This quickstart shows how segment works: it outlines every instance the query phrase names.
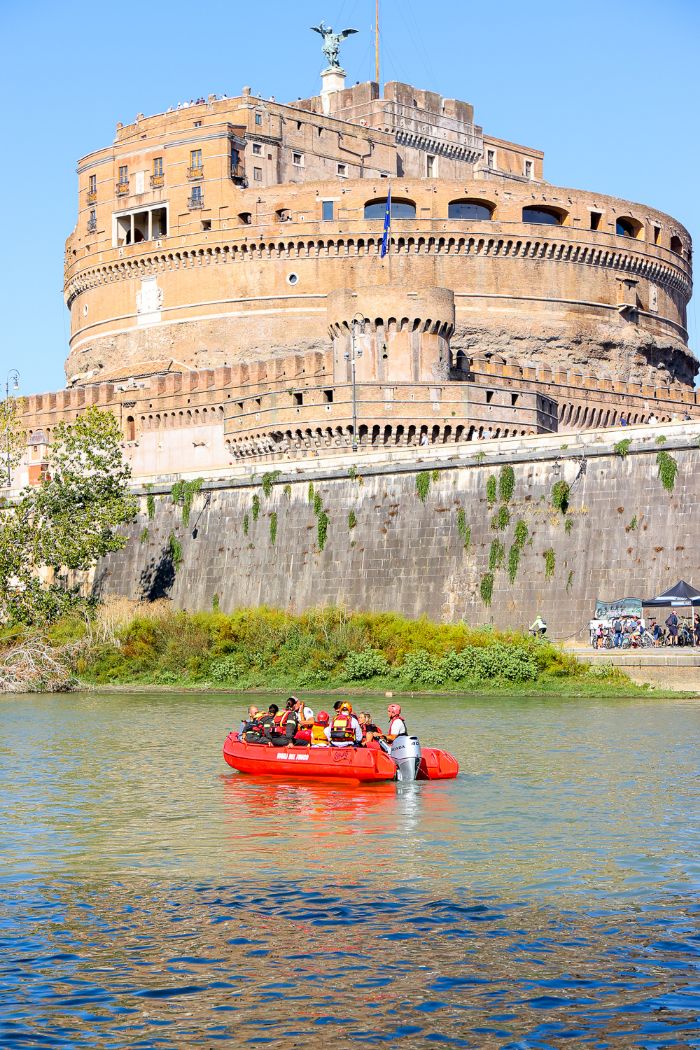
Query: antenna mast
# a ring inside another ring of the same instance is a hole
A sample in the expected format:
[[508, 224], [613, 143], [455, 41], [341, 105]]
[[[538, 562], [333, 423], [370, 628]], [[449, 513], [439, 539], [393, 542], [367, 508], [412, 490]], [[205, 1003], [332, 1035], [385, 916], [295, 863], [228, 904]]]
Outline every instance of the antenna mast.
[[379, 85], [380, 81], [380, 69], [379, 18], [379, 0], [375, 0], [375, 80]]

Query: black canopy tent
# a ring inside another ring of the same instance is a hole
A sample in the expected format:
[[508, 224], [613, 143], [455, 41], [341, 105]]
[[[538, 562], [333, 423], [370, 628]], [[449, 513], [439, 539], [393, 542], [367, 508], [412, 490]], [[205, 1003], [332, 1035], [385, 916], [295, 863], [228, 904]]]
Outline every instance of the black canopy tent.
[[687, 605], [691, 606], [700, 605], [700, 592], [685, 581], [681, 580], [673, 587], [654, 598], [641, 601], [643, 608], [666, 607], [671, 607]]
[[[687, 606], [692, 610], [693, 606], [700, 606], [700, 592], [685, 581], [681, 580], [673, 587], [652, 599], [643, 600], [642, 605], [644, 609], [655, 608]], [[692, 644], [697, 644], [695, 632], [691, 624]]]

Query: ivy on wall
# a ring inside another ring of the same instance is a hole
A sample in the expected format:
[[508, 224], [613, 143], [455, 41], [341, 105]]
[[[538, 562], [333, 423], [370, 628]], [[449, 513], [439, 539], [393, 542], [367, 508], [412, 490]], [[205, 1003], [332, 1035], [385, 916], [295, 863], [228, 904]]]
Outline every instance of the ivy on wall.
[[463, 547], [468, 548], [471, 541], [471, 528], [467, 523], [464, 509], [460, 507], [457, 510], [457, 526], [458, 532], [463, 542]]
[[513, 495], [515, 483], [515, 475], [513, 467], [509, 465], [501, 467], [499, 478], [499, 492], [501, 501], [506, 504], [509, 502]]
[[173, 486], [171, 492], [171, 499], [174, 504], [180, 504], [182, 507], [182, 521], [185, 526], [189, 525], [190, 514], [193, 501], [195, 494], [200, 491], [203, 483], [202, 477], [188, 481], [182, 480], [177, 481]]
[[548, 579], [552, 578], [554, 574], [556, 563], [556, 556], [553, 549], [549, 548], [544, 552], [543, 556], [545, 563], [545, 578]]
[[421, 471], [416, 476], [416, 490], [419, 498], [424, 504], [430, 487], [431, 477], [429, 471]]
[[665, 451], [659, 451], [656, 458], [658, 470], [658, 475], [665, 490], [669, 493], [673, 491], [678, 470], [678, 464], [674, 457]]
[[272, 545], [274, 545], [276, 541], [277, 530], [278, 524], [278, 517], [277, 512], [273, 511], [270, 515], [270, 521], [269, 525], [270, 539]]
[[262, 486], [265, 497], [268, 498], [271, 494], [273, 486], [282, 473], [279, 469], [274, 471], [265, 473], [262, 477]]
[[570, 486], [565, 480], [560, 480], [553, 485], [551, 495], [551, 504], [565, 516], [568, 510], [570, 495]]
[[253, 520], [257, 521], [260, 511], [260, 499], [256, 492], [252, 499], [252, 506], [251, 511]]
[[174, 533], [170, 533], [168, 543], [168, 547], [173, 566], [176, 571], [182, 563], [183, 559], [183, 554], [182, 545]]
[[497, 481], [495, 475], [490, 475], [487, 480], [486, 485], [486, 498], [489, 507], [492, 507], [497, 502]]
[[486, 606], [490, 606], [492, 602], [494, 577], [492, 573], [490, 572], [483, 575], [480, 582], [480, 595], [483, 602]]

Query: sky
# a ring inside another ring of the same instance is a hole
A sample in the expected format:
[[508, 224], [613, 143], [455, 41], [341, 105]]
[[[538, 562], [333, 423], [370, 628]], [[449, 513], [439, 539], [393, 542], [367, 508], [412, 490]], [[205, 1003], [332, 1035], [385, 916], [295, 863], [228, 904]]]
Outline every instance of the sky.
[[[350, 82], [372, 79], [374, 72], [374, 0], [301, 0], [278, 2], [151, 0], [143, 3], [0, 0], [3, 61], [0, 65], [0, 117], [6, 160], [0, 167], [5, 234], [1, 297], [0, 384], [11, 367], [20, 370], [22, 395], [58, 389], [65, 384], [63, 365], [68, 350], [69, 322], [62, 291], [64, 242], [77, 219], [77, 158], [113, 142], [116, 123], [159, 112], [180, 101], [219, 92], [236, 96], [246, 84], [257, 94], [286, 102], [318, 92], [323, 65], [319, 36], [309, 30], [323, 19], [335, 28], [358, 28], [340, 53]], [[545, 150], [545, 180], [564, 187], [592, 190], [640, 202], [669, 213], [686, 225], [697, 244], [700, 233], [700, 128], [700, 0], [500, 0], [486, 4], [472, 0], [381, 0], [382, 80], [401, 80], [473, 103], [476, 121], [488, 134]], [[694, 300], [689, 309], [690, 346], [700, 352], [697, 309]]]

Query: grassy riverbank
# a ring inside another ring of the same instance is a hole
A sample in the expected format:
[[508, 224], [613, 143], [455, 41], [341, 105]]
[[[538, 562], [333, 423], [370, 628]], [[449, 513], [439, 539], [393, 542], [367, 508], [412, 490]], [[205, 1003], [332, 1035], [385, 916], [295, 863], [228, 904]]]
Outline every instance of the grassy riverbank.
[[[397, 692], [501, 692], [525, 694], [628, 696], [651, 692], [612, 667], [591, 669], [554, 645], [514, 632], [501, 632], [482, 627], [437, 624], [424, 620], [409, 620], [395, 614], [350, 614], [338, 609], [321, 609], [298, 615], [268, 608], [246, 609], [227, 615], [219, 612], [191, 613], [173, 611], [167, 602], [144, 605], [114, 601], [100, 608], [94, 621], [66, 618], [52, 627], [45, 636], [52, 653], [58, 654], [78, 682], [91, 685], [284, 690], [393, 690]], [[22, 639], [5, 635], [5, 647]]]

